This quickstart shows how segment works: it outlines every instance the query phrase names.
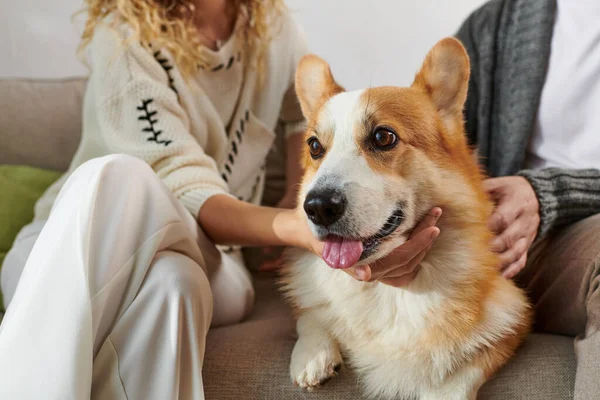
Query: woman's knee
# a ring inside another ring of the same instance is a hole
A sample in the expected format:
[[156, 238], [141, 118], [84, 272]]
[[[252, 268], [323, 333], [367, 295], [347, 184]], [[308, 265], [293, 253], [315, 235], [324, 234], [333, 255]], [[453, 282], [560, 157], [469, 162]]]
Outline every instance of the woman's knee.
[[171, 251], [162, 251], [157, 253], [151, 266], [146, 279], [146, 284], [153, 285], [153, 295], [157, 296], [166, 302], [179, 301], [191, 302], [201, 305], [206, 310], [212, 312], [212, 294], [209, 281], [203, 268], [190, 258], [182, 254]]
[[237, 262], [225, 254], [223, 261], [218, 269], [214, 271], [210, 278], [212, 287], [214, 291], [214, 313], [212, 326], [216, 326], [229, 325], [240, 322], [250, 315], [254, 306], [255, 300], [255, 292], [252, 280], [250, 275], [242, 263]]
[[107, 183], [118, 182], [121, 187], [127, 182], [136, 182], [145, 181], [145, 178], [156, 178], [156, 175], [150, 166], [142, 160], [132, 156], [124, 154], [114, 154], [92, 159], [87, 161], [80, 166], [73, 172], [72, 176], [77, 176], [82, 175], [86, 176], [93, 175], [99, 175], [99, 183]]

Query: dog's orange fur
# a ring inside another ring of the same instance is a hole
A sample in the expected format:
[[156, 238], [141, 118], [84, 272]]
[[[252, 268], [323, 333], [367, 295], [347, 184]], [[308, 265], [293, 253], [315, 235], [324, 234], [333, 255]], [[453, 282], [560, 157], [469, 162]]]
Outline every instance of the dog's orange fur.
[[[464, 128], [462, 109], [466, 98], [469, 75], [469, 61], [463, 46], [454, 39], [443, 39], [428, 55], [412, 86], [408, 88], [384, 87], [367, 89], [362, 96], [367, 120], [354, 127], [357, 145], [371, 169], [381, 175], [402, 177], [408, 180], [423, 180], [417, 200], [441, 207], [444, 212], [438, 223], [441, 233], [427, 258], [443, 258], [445, 253], [452, 251], [453, 240], [446, 237], [446, 232], [458, 232], [469, 244], [469, 262], [475, 262], [478, 267], [469, 269], [469, 276], [464, 276], [454, 289], [454, 293], [441, 307], [441, 312], [426, 316], [428, 329], [412, 346], [428, 351], [434, 349], [453, 351], [470, 339], [485, 317], [484, 304], [500, 292], [518, 297], [523, 295], [516, 287], [498, 275], [499, 259], [488, 247], [493, 235], [486, 226], [494, 206], [482, 186], [484, 175], [467, 143]], [[315, 128], [324, 104], [333, 96], [343, 90], [334, 80], [326, 63], [314, 56], [304, 57], [299, 66], [296, 84], [303, 111], [309, 120], [307, 138], [316, 135], [326, 150], [334, 138], [332, 132], [317, 132]], [[500, 368], [514, 353], [529, 331], [532, 316], [528, 308], [512, 333], [500, 338], [488, 347], [481, 349], [474, 358], [472, 354], [456, 355], [456, 364], [468, 363], [480, 368], [486, 379]], [[364, 138], [372, 129], [369, 120], [393, 128], [401, 141], [393, 151], [378, 154], [362, 149]], [[305, 147], [304, 164], [305, 173], [304, 182], [310, 182], [317, 171], [321, 160], [313, 160]], [[431, 164], [444, 174], [425, 183], [420, 165]], [[302, 91], [318, 85], [321, 96], [311, 101], [311, 95]], [[286, 268], [283, 284], [290, 287], [295, 273]], [[305, 312], [291, 295], [298, 313]]]

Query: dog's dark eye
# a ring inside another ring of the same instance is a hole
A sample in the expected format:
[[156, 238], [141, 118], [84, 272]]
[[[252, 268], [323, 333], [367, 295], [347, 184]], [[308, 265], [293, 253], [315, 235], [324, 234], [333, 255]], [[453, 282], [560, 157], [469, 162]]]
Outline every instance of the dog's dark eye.
[[321, 157], [324, 153], [324, 149], [316, 137], [311, 137], [307, 142], [309, 146], [310, 152], [310, 154], [313, 159], [317, 159]]
[[392, 130], [388, 128], [382, 127], [375, 129], [371, 137], [371, 142], [377, 149], [386, 150], [390, 149], [396, 145], [398, 141], [398, 137]]

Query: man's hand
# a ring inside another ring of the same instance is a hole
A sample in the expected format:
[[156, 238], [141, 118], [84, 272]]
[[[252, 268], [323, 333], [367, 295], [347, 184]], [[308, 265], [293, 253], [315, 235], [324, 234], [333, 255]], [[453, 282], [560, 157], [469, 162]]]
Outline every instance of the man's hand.
[[484, 183], [484, 188], [496, 204], [496, 208], [489, 220], [488, 225], [489, 229], [498, 235], [491, 241], [491, 249], [498, 254], [501, 261], [502, 275], [508, 279], [513, 278], [527, 263], [527, 253], [536, 236], [540, 222], [539, 203], [533, 188], [525, 178], [518, 176], [503, 177], [487, 179]]
[[442, 212], [441, 208], [435, 207], [425, 216], [413, 231], [409, 239], [387, 256], [380, 260], [376, 261], [373, 265], [365, 266], [353, 267], [345, 271], [360, 281], [377, 281], [397, 288], [405, 286], [411, 282], [418, 274], [421, 262], [431, 247], [433, 242], [440, 232], [439, 228], [435, 226]]

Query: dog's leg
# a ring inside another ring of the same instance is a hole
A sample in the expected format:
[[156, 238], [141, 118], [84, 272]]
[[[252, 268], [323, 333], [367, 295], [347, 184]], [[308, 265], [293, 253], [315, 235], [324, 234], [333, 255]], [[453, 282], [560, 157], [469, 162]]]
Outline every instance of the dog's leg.
[[301, 315], [297, 322], [297, 331], [299, 337], [294, 347], [291, 358], [290, 369], [291, 378], [293, 383], [304, 389], [311, 390], [325, 383], [338, 373], [342, 365], [342, 359], [337, 342], [332, 338], [328, 334], [311, 314], [308, 312]]
[[449, 377], [442, 385], [436, 388], [432, 388], [425, 390], [421, 393], [420, 400], [476, 400], [478, 390], [485, 381], [484, 373], [480, 368], [471, 365], [465, 367]]

